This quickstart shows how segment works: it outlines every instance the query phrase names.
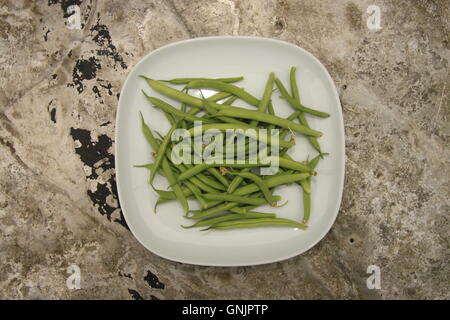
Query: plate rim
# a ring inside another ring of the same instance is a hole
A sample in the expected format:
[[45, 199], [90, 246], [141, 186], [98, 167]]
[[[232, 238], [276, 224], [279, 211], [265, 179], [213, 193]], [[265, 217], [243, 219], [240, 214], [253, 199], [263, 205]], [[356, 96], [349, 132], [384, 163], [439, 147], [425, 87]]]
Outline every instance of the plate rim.
[[[208, 36], [206, 37], [190, 38], [169, 43], [153, 50], [140, 59], [129, 72], [125, 80], [122, 85], [117, 106], [116, 113], [114, 140], [114, 156], [115, 176], [118, 199], [121, 204], [120, 210], [121, 210], [128, 227], [132, 234], [144, 248], [160, 257], [171, 261], [193, 265], [217, 267], [229, 267], [252, 266], [268, 264], [283, 261], [305, 253], [311, 249], [324, 239], [331, 229], [335, 222], [339, 213], [342, 202], [345, 178], [345, 162], [346, 156], [345, 133], [345, 128], [341, 103], [335, 82], [326, 68], [318, 58], [305, 49], [297, 45], [287, 41], [271, 38], [252, 36]], [[329, 223], [318, 236], [316, 241], [312, 242], [309, 246], [293, 251], [293, 253], [261, 262], [247, 263], [206, 263], [189, 261], [188, 259], [179, 258], [169, 255], [147, 245], [133, 229], [135, 228], [129, 223], [129, 219], [123, 205], [120, 200], [122, 197], [120, 182], [120, 172], [118, 164], [118, 146], [120, 111], [122, 108], [123, 91], [135, 70], [148, 59], [153, 55], [165, 49], [191, 42], [214, 40], [224, 40], [226, 39], [244, 39], [271, 42], [289, 46], [301, 51], [315, 61], [324, 72], [328, 81], [330, 82], [332, 89], [332, 95], [338, 106], [338, 115], [342, 130], [340, 134], [343, 150], [341, 158], [341, 163], [342, 177], [339, 183], [339, 192], [340, 196], [336, 204], [336, 209]]]

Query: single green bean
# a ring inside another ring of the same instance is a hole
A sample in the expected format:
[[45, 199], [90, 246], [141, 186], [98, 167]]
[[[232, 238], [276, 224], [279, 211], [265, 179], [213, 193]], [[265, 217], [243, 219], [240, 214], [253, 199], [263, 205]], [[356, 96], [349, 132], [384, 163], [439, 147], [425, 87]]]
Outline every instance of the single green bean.
[[214, 121], [207, 119], [197, 117], [188, 113], [185, 113], [175, 108], [169, 104], [157, 98], [148, 96], [144, 91], [142, 91], [148, 100], [158, 108], [163, 110], [164, 111], [175, 115], [180, 118], [193, 122], [196, 121], [200, 121], [208, 123], [213, 123]]
[[187, 86], [189, 88], [209, 88], [228, 92], [236, 96], [254, 106], [258, 106], [260, 100], [258, 99], [243, 89], [231, 84], [230, 84], [215, 80], [197, 80], [188, 83]]
[[[205, 210], [192, 210], [188, 212], [192, 215], [190, 216], [186, 215], [185, 218], [190, 219], [194, 219], [196, 220], [205, 218], [210, 217], [222, 212], [229, 211], [243, 214], [249, 211], [259, 206], [258, 205], [244, 206], [244, 207], [237, 202], [222, 202], [217, 204], [213, 207], [211, 207]], [[261, 196], [261, 192], [256, 192], [248, 196], [254, 198]]]
[[302, 105], [302, 104], [291, 97], [282, 83], [278, 78], [275, 78], [275, 82], [283, 97], [293, 106], [297, 109], [306, 113], [317, 116], [318, 117], [324, 118], [328, 118], [330, 115], [327, 113], [308, 108]]
[[178, 101], [183, 102], [193, 107], [202, 108], [202, 99], [192, 96], [186, 93], [180, 91], [168, 86], [161, 82], [146, 77], [142, 75], [138, 76], [145, 79], [148, 85], [154, 90], [166, 96], [174, 99]]
[[[214, 193], [206, 193], [202, 196], [207, 200], [218, 200], [232, 202], [236, 202], [244, 204], [255, 205], [262, 205], [267, 203], [267, 200], [264, 198], [256, 198], [246, 197], [220, 193], [212, 194]], [[273, 196], [273, 200], [275, 203], [281, 199], [279, 196]]]
[[218, 92], [211, 96], [205, 99], [212, 102], [215, 102], [229, 97], [233, 95], [231, 93], [222, 91], [223, 92]]
[[321, 132], [308, 128], [304, 126], [288, 120], [279, 117], [266, 114], [256, 111], [238, 107], [227, 107], [229, 108], [224, 108], [217, 112], [215, 116], [227, 116], [235, 118], [241, 118], [255, 120], [262, 122], [270, 123], [284, 128], [289, 128], [294, 131], [307, 135], [315, 136], [319, 137], [323, 135]]
[[[303, 223], [306, 224], [308, 223], [310, 217], [311, 207], [311, 197], [310, 192], [311, 178], [309, 177], [308, 179], [301, 181], [305, 183], [302, 184], [303, 190], [304, 213], [303, 218]], [[317, 165], [319, 161], [324, 155], [328, 155], [328, 153], [324, 153], [317, 156], [310, 161], [309, 161], [308, 165], [314, 170]], [[305, 192], [308, 190], [309, 188], [309, 192]]]
[[[206, 111], [207, 113], [201, 118], [207, 118], [207, 119], [212, 115], [216, 114], [218, 110], [211, 100], [204, 99], [203, 102], [203, 107]], [[216, 118], [226, 123], [232, 123], [242, 125], [244, 126], [247, 125], [246, 123], [233, 118], [227, 117], [218, 117]]]
[[224, 102], [223, 101], [223, 105], [230, 105], [238, 99], [238, 97], [233, 95], [233, 96], [229, 98], [229, 99]]
[[237, 219], [260, 218], [272, 218], [277, 216], [274, 214], [269, 213], [253, 212], [249, 212], [247, 213], [241, 214], [231, 213], [222, 215], [217, 217], [204, 219], [196, 222], [196, 223], [189, 226], [184, 226], [182, 225], [183, 228], [190, 228], [206, 226], [225, 221], [237, 220]]
[[140, 111], [141, 123], [141, 128], [144, 135], [147, 141], [150, 145], [154, 152], [156, 152], [159, 148], [159, 144], [154, 137], [151, 131], [151, 130], [146, 124], [143, 117], [142, 113]]
[[162, 162], [162, 161], [165, 157], [165, 153], [168, 146], [171, 141], [171, 136], [174, 131], [177, 127], [179, 123], [175, 123], [171, 128], [161, 144], [158, 150], [156, 159], [155, 160], [154, 170], [152, 171], [151, 172], [149, 184], [153, 184], [154, 178], [156, 175], [158, 169]]
[[[274, 78], [275, 76], [273, 72], [271, 72], [267, 81], [264, 92], [263, 97], [259, 102], [257, 111], [264, 113], [269, 105], [273, 89]], [[258, 121], [253, 119], [250, 123], [251, 126], [256, 126], [258, 123]]]
[[[183, 113], [186, 113], [187, 111], [187, 104], [185, 103], [181, 103], [181, 108], [180, 108]], [[187, 129], [187, 124], [185, 119], [183, 119], [181, 123], [181, 127], [184, 129]], [[185, 86], [182, 90], [182, 92], [188, 93], [188, 90]]]
[[185, 196], [181, 188], [177, 183], [176, 185], [176, 177], [175, 177], [171, 168], [169, 162], [166, 157], [164, 157], [162, 163], [162, 167], [168, 180], [170, 185], [172, 185], [172, 187], [173, 191], [180, 202], [182, 206], [184, 212], [187, 213], [189, 210], [189, 206]]
[[194, 215], [190, 216], [185, 215], [185, 218], [190, 219], [195, 219], [195, 220], [213, 216], [219, 213], [224, 212], [233, 208], [239, 205], [239, 203], [235, 202], [224, 202], [208, 209], [199, 211], [193, 210], [192, 210], [188, 213], [195, 213]]
[[[292, 97], [296, 102], [300, 104], [300, 98], [295, 74], [296, 72], [296, 67], [292, 66], [294, 67], [291, 67], [290, 76], [290, 83], [292, 95]], [[307, 137], [308, 140], [315, 149], [320, 153], [321, 153], [320, 145], [315, 137], [309, 137], [311, 136]], [[298, 119], [301, 124], [307, 127], [309, 127], [308, 121], [307, 120], [305, 116], [301, 111], [297, 110], [298, 112]]]
[[[303, 208], [304, 206], [303, 223], [306, 224], [307, 224], [309, 220], [311, 208], [311, 196], [309, 192], [308, 194], [304, 188], [302, 193], [303, 197]], [[309, 185], [309, 182], [306, 183]]]
[[293, 220], [281, 218], [255, 218], [253, 219], [243, 219], [227, 221], [216, 223], [205, 229], [201, 229], [204, 231], [212, 229], [221, 230], [226, 230], [240, 228], [249, 228], [265, 226], [285, 226], [294, 227], [305, 230], [308, 227]]
[[201, 80], [210, 80], [219, 81], [227, 83], [231, 83], [240, 81], [244, 79], [244, 78], [245, 77], [241, 76], [239, 77], [219, 78], [176, 78], [169, 80], [157, 80], [159, 81], [174, 84], [186, 84], [192, 81]]

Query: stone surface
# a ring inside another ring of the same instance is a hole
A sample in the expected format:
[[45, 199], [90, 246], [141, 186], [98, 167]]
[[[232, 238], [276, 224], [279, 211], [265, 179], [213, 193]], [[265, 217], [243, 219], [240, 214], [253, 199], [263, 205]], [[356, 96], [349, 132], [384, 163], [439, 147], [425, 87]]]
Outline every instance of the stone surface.
[[[54, 0], [34, 2], [10, 0], [0, 3], [0, 298], [51, 299], [119, 298], [123, 299], [224, 298], [286, 299], [449, 298], [449, 175], [448, 170], [449, 148], [449, 6], [446, 0], [422, 1], [340, 1], [250, 0], [190, 1], [184, 0], [124, 1]], [[119, 92], [128, 72], [148, 52], [176, 40], [213, 35], [249, 35], [283, 39], [307, 49], [323, 62], [337, 84], [344, 112], [347, 148], [346, 178], [342, 206], [336, 222], [329, 234], [315, 247], [305, 254], [283, 262], [253, 267], [235, 268], [196, 267], [167, 261], [145, 250], [129, 232], [120, 210], [114, 181], [114, 124]], [[69, 290], [66, 284], [67, 266], [77, 264], [82, 272], [81, 290]], [[369, 290], [366, 285], [368, 265], [378, 265], [381, 269], [381, 290]], [[381, 8], [381, 31], [367, 29], [367, 7], [374, 4]], [[70, 4], [79, 5], [82, 30], [69, 29], [67, 9]]]

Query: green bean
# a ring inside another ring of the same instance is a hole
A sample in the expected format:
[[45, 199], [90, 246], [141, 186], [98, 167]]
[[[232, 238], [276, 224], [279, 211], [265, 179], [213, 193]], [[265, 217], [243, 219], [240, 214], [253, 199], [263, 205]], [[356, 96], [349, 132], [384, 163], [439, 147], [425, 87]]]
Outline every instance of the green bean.
[[224, 202], [208, 209], [199, 211], [193, 210], [192, 210], [188, 213], [197, 213], [192, 216], [185, 216], [185, 218], [190, 219], [202, 219], [208, 217], [210, 217], [219, 213], [224, 212], [233, 208], [239, 205], [239, 203], [235, 202]]
[[[306, 224], [308, 223], [310, 217], [311, 207], [311, 198], [310, 191], [306, 193], [307, 189], [311, 190], [310, 189], [311, 179], [310, 177], [304, 181], [303, 185], [302, 183], [303, 189], [303, 196], [304, 208], [303, 223]], [[324, 154], [320, 154], [314, 158], [310, 161], [309, 160], [309, 165], [311, 169], [315, 169], [319, 161], [324, 155], [328, 155], [328, 153], [322, 153]]]
[[[181, 112], [186, 113], [187, 111], [187, 105], [186, 103], [182, 103], [181, 106]], [[183, 119], [181, 123], [181, 127], [184, 129], [187, 129], [187, 124], [185, 120]], [[182, 90], [182, 92], [188, 93], [188, 90], [185, 86]]]
[[202, 231], [211, 230], [209, 229], [226, 230], [240, 228], [249, 228], [265, 226], [283, 226], [294, 227], [305, 230], [308, 227], [293, 220], [281, 218], [255, 218], [253, 219], [243, 219], [227, 221], [216, 223], [205, 229], [202, 229]]
[[205, 99], [206, 100], [213, 102], [219, 101], [221, 100], [229, 97], [233, 95], [231, 93], [222, 91], [223, 92], [218, 92], [211, 96]]
[[148, 85], [154, 90], [166, 96], [187, 104], [194, 107], [202, 108], [202, 99], [197, 98], [168, 86], [159, 81], [154, 80], [146, 77], [142, 75], [138, 76], [145, 79]]
[[[217, 110], [215, 105], [213, 105], [213, 102], [206, 99], [204, 99], [203, 102], [203, 108], [206, 110], [207, 114], [202, 118], [207, 118], [217, 113]], [[217, 117], [217, 119], [227, 123], [232, 123], [242, 125], [244, 126], [247, 125], [246, 123], [233, 118], [227, 117]]]
[[228, 211], [235, 213], [244, 214], [250, 212], [249, 210], [252, 210], [258, 207], [260, 205], [250, 205], [248, 206], [241, 206], [237, 207], [237, 206], [230, 209]]
[[224, 108], [217, 112], [215, 116], [227, 116], [235, 118], [241, 118], [255, 120], [262, 122], [271, 123], [278, 126], [285, 128], [289, 128], [294, 131], [307, 135], [315, 136], [319, 137], [323, 135], [321, 132], [308, 128], [304, 126], [288, 120], [279, 117], [266, 114], [256, 111], [238, 107], [227, 107], [229, 108]]
[[225, 221], [237, 220], [237, 219], [260, 218], [272, 218], [277, 216], [275, 214], [267, 213], [253, 212], [249, 212], [247, 213], [241, 214], [231, 213], [222, 215], [217, 217], [204, 219], [196, 222], [196, 223], [189, 226], [184, 226], [182, 225], [183, 228], [190, 228], [206, 226]]
[[294, 66], [292, 66], [290, 72], [290, 82], [292, 97], [299, 102], [300, 102], [299, 97], [299, 92], [295, 74], [296, 72], [296, 67]]
[[155, 151], [156, 152], [159, 148], [159, 144], [154, 137], [150, 129], [146, 124], [143, 117], [142, 113], [140, 111], [141, 123], [141, 128], [144, 135], [147, 141], [150, 145], [154, 152]]
[[318, 117], [324, 118], [328, 118], [330, 115], [327, 113], [308, 108], [302, 105], [302, 104], [291, 97], [282, 83], [278, 78], [275, 78], [275, 82], [283, 97], [293, 106], [297, 109], [306, 113], [317, 116]]
[[323, 153], [319, 155], [314, 158], [309, 162], [309, 167], [310, 165], [311, 169], [315, 169], [315, 168], [317, 165], [320, 159], [324, 157], [323, 156], [329, 155], [329, 153]]
[[[292, 67], [290, 73], [290, 83], [292, 95], [292, 97], [296, 102], [300, 104], [300, 99], [297, 82], [295, 77], [296, 67]], [[316, 138], [312, 137], [307, 137], [312, 146], [320, 153], [321, 153], [320, 145], [319, 144]], [[298, 119], [301, 124], [307, 127], [309, 127], [309, 125], [306, 118], [302, 112], [298, 110]]]
[[154, 178], [158, 169], [158, 168], [161, 164], [162, 161], [165, 157], [165, 153], [168, 146], [171, 140], [171, 136], [175, 129], [177, 128], [178, 124], [176, 123], [171, 128], [158, 149], [157, 156], [154, 163], [154, 170], [152, 171], [151, 172], [149, 184], [153, 184]]
[[[255, 205], [262, 205], [267, 203], [267, 200], [264, 198], [254, 198], [232, 195], [228, 194], [212, 193], [206, 193], [202, 196], [207, 200], [218, 200], [232, 202], [236, 202], [244, 204]], [[273, 200], [275, 203], [281, 199], [279, 196], [273, 196]]]
[[215, 168], [208, 168], [207, 171], [213, 176], [222, 184], [227, 188], [229, 185], [229, 181]]
[[[185, 217], [188, 219], [194, 219], [196, 220], [205, 218], [210, 217], [222, 212], [229, 211], [236, 213], [244, 214], [260, 205], [239, 206], [239, 203], [235, 202], [219, 202], [221, 203], [216, 203], [216, 205], [205, 210], [190, 210], [189, 212], [191, 216], [186, 215]], [[262, 195], [261, 192], [255, 192], [248, 196], [254, 198], [260, 197]]]
[[256, 175], [250, 172], [244, 172], [240, 171], [242, 172], [229, 172], [230, 175], [234, 175], [252, 180], [261, 190], [265, 197], [267, 201], [271, 206], [275, 206], [276, 205], [276, 201], [274, 197], [270, 191], [269, 188], [262, 178], [260, 178]]
[[[306, 224], [307, 224], [309, 220], [311, 208], [311, 196], [309, 192], [308, 194], [304, 188], [302, 193], [303, 197], [303, 208], [304, 206], [303, 223]], [[309, 186], [309, 183], [308, 184]]]
[[[267, 81], [263, 97], [259, 102], [258, 107], [258, 112], [260, 112], [264, 113], [266, 110], [270, 102], [271, 97], [273, 88], [274, 78], [275, 76], [273, 72], [271, 72]], [[251, 126], [255, 126], [259, 123], [258, 122], [257, 120], [252, 120], [250, 123]]]
[[[275, 116], [275, 113], [273, 105], [271, 101], [270, 101], [268, 105], [268, 113], [273, 116]], [[275, 126], [272, 124], [271, 123], [268, 127], [268, 130], [270, 130], [274, 129]]]
[[148, 96], [144, 91], [142, 91], [148, 100], [158, 108], [163, 110], [164, 111], [177, 116], [181, 118], [192, 122], [196, 121], [200, 121], [210, 123], [214, 122], [214, 121], [194, 116], [188, 113], [183, 113], [182, 111], [175, 108], [169, 104], [157, 98]]
[[172, 187], [173, 191], [180, 202], [182, 206], [184, 212], [187, 213], [189, 210], [189, 206], [183, 192], [181, 188], [177, 183], [176, 185], [176, 178], [173, 173], [173, 172], [170, 167], [168, 160], [164, 156], [162, 163], [162, 167], [168, 180], [170, 185], [172, 185]]
[[[290, 169], [302, 172], [307, 172], [313, 174], [311, 175], [316, 175], [316, 173], [310, 166], [300, 163], [302, 162], [295, 161], [290, 158], [282, 157], [278, 157], [279, 165], [280, 166], [284, 168]], [[274, 158], [273, 156], [269, 156], [269, 158]]]
[[184, 184], [185, 184], [187, 188], [189, 188], [195, 197], [199, 202], [203, 208], [207, 208], [208, 206], [203, 197], [200, 190], [198, 188], [195, 184], [189, 181], [185, 181]]
[[224, 102], [223, 101], [223, 105], [230, 105], [238, 99], [238, 97], [233, 95], [233, 96], [229, 98], [229, 99]]
[[210, 80], [219, 81], [227, 83], [231, 83], [240, 81], [244, 79], [245, 78], [241, 76], [239, 77], [219, 78], [213, 78], [215, 79], [207, 78], [176, 78], [169, 80], [157, 80], [159, 81], [174, 84], [186, 84], [192, 81], [201, 80]]
[[[231, 182], [227, 189], [227, 193], [232, 194], [239, 186], [242, 183], [243, 179], [242, 177], [238, 176], [231, 181]], [[241, 170], [242, 173], [248, 172], [251, 170], [247, 168], [243, 168], [245, 169]]]
[[[283, 174], [279, 175], [269, 176], [264, 181], [270, 189], [271, 188], [280, 185], [286, 184], [302, 180], [307, 178], [311, 175], [307, 173], [300, 173], [298, 174]], [[251, 184], [244, 186], [237, 189], [232, 193], [235, 195], [244, 195], [252, 193], [258, 191], [259, 187], [255, 184]]]
[[234, 85], [214, 80], [198, 80], [187, 83], [187, 88], [209, 88], [228, 92], [236, 96], [254, 106], [258, 106], [260, 101], [249, 93], [245, 91], [245, 90]]
[[[244, 134], [247, 129], [258, 129], [249, 125], [243, 124], [219, 123], [212, 123], [208, 124], [202, 125], [201, 129], [201, 133], [211, 129], [216, 129], [221, 131], [232, 130], [244, 130]], [[272, 140], [270, 135], [265, 136], [257, 131], [256, 133], [257, 135], [256, 137], [249, 131], [247, 136], [255, 139], [255, 138], [264, 143], [268, 144], [272, 144]], [[295, 145], [295, 143], [291, 141], [279, 141], [279, 146], [285, 148], [289, 148]], [[195, 132], [195, 128], [193, 127], [188, 130], [189, 136], [193, 137]]]

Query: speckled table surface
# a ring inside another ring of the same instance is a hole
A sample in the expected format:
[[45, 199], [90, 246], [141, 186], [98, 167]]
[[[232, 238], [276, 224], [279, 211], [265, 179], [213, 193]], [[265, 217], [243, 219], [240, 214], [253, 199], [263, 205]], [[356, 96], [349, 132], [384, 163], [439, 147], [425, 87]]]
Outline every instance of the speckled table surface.
[[[449, 6], [446, 0], [424, 1], [245, 0], [189, 1], [185, 0], [125, 1], [64, 0], [32, 1], [1, 0], [0, 8], [0, 298], [51, 299], [175, 299], [199, 298], [308, 299], [449, 298], [449, 147], [448, 61], [449, 57]], [[199, 267], [164, 260], [144, 249], [127, 229], [117, 198], [114, 171], [114, 127], [118, 98], [123, 82], [133, 66], [147, 53], [173, 41], [210, 35], [247, 35], [277, 38], [297, 44], [314, 54], [328, 69], [338, 88], [344, 115], [347, 149], [345, 188], [340, 213], [331, 231], [316, 247], [302, 255], [282, 262], [253, 267], [231, 268]], [[380, 266], [382, 288], [370, 290], [366, 285], [368, 265]], [[67, 267], [72, 264], [78, 265], [81, 272], [80, 290], [67, 287]], [[369, 30], [367, 9], [371, 4], [380, 7], [381, 30]], [[70, 29], [67, 21], [74, 21], [67, 12], [69, 5], [78, 5], [81, 29]]]

